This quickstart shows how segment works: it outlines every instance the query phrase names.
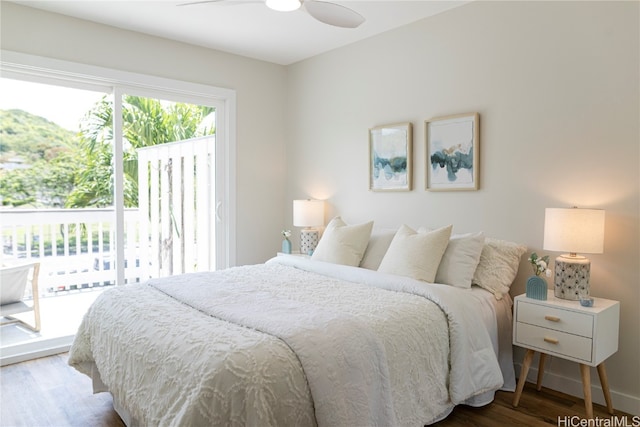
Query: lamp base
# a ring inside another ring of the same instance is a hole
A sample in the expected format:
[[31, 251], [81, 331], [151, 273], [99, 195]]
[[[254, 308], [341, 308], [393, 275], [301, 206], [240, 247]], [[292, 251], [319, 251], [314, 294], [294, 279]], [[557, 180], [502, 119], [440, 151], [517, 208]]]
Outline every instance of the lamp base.
[[301, 248], [300, 253], [306, 255], [311, 255], [315, 249], [319, 241], [319, 234], [317, 230], [311, 229], [303, 229], [300, 234], [301, 242]]
[[589, 295], [590, 289], [589, 281], [590, 275], [590, 261], [586, 257], [563, 255], [555, 259], [555, 266], [554, 295], [558, 298], [570, 300], [579, 300], [581, 295], [585, 297]]

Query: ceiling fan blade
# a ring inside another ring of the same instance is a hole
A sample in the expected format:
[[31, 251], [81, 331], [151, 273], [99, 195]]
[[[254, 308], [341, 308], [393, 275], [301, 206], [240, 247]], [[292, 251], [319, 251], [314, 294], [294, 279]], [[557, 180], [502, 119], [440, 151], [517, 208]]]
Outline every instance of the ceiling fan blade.
[[303, 3], [308, 13], [314, 18], [324, 23], [338, 27], [349, 28], [355, 28], [365, 22], [365, 18], [353, 10], [338, 4], [314, 0], [308, 0]]
[[177, 4], [177, 6], [188, 6], [200, 4], [211, 3], [216, 3], [225, 0], [202, 0], [198, 1], [194, 1], [183, 3]]

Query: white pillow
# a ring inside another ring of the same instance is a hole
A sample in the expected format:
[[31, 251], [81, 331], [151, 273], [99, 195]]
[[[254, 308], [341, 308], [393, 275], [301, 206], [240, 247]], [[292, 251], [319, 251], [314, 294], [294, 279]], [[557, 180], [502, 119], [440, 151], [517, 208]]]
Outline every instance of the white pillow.
[[503, 294], [508, 293], [511, 285], [517, 274], [521, 256], [527, 251], [526, 246], [512, 242], [490, 238], [486, 238], [478, 266], [474, 274], [473, 283], [488, 290], [494, 294], [497, 299], [501, 299]]
[[428, 282], [434, 282], [437, 270], [450, 238], [452, 227], [451, 225], [429, 232], [418, 233], [406, 225], [402, 225], [395, 235], [378, 269], [381, 272], [405, 276]]
[[374, 229], [371, 235], [366, 249], [361, 262], [360, 267], [372, 270], [377, 270], [395, 235], [396, 230], [392, 229]]
[[370, 237], [373, 225], [373, 221], [356, 225], [347, 225], [339, 216], [330, 221], [325, 230], [311, 258], [315, 260], [358, 267], [362, 258]]
[[453, 286], [467, 289], [471, 287], [474, 274], [479, 263], [485, 240], [485, 235], [481, 232], [475, 233], [452, 235], [439, 265], [435, 279], [436, 283], [448, 284]]

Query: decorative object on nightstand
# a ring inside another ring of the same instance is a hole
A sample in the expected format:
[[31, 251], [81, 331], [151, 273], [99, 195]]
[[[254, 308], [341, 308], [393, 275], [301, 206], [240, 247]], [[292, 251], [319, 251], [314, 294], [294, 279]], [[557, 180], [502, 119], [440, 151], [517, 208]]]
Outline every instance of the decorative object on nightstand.
[[589, 293], [587, 292], [581, 291], [583, 292], [579, 292], [579, 298], [580, 304], [584, 307], [592, 307], [594, 302], [594, 298], [589, 297]]
[[525, 294], [514, 298], [513, 335], [513, 344], [527, 349], [522, 366], [514, 398], [513, 405], [518, 406], [530, 365], [536, 351], [540, 353], [540, 357], [536, 389], [541, 390], [546, 356], [550, 355], [579, 363], [587, 417], [592, 419], [593, 413], [591, 390], [590, 367], [597, 367], [598, 372], [608, 412], [613, 415], [613, 410], [604, 361], [618, 350], [618, 342], [620, 302], [599, 298], [593, 298], [593, 307], [583, 307], [576, 301], [571, 301], [550, 296], [549, 300], [543, 301], [527, 298]]
[[292, 245], [290, 240], [288, 239], [291, 235], [291, 231], [289, 230], [283, 230], [282, 233], [284, 239], [282, 242], [282, 253], [287, 254], [291, 254], [292, 250]]
[[301, 246], [300, 253], [308, 255], [313, 253], [319, 241], [319, 233], [317, 229], [313, 228], [324, 225], [324, 201], [307, 199], [308, 200], [293, 200], [293, 225], [299, 227], [304, 227], [301, 231], [300, 240], [301, 238]]
[[554, 293], [556, 297], [571, 300], [578, 300], [581, 293], [587, 297], [590, 292], [590, 260], [576, 253], [591, 253], [596, 254], [603, 253], [604, 237], [605, 211], [594, 209], [580, 209], [575, 208], [546, 208], [545, 213], [544, 240], [543, 246], [545, 250], [558, 251], [568, 251], [570, 254], [564, 254], [556, 258], [555, 265]]
[[534, 276], [529, 277], [526, 283], [526, 296], [530, 298], [541, 300], [547, 300], [547, 283], [545, 279], [540, 276], [544, 274], [549, 278], [551, 274], [551, 270], [548, 268], [549, 256], [538, 257], [537, 253], [533, 252], [528, 259], [529, 262], [532, 266], [534, 272]]

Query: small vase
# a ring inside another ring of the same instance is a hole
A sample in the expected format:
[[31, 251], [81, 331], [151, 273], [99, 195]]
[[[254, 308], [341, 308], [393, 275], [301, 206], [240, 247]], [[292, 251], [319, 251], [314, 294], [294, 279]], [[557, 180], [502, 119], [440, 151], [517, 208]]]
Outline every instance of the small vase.
[[526, 297], [541, 300], [547, 300], [547, 281], [537, 275], [529, 277], [526, 283]]
[[291, 254], [292, 250], [292, 246], [291, 241], [287, 238], [285, 238], [282, 242], [282, 252], [286, 254]]

